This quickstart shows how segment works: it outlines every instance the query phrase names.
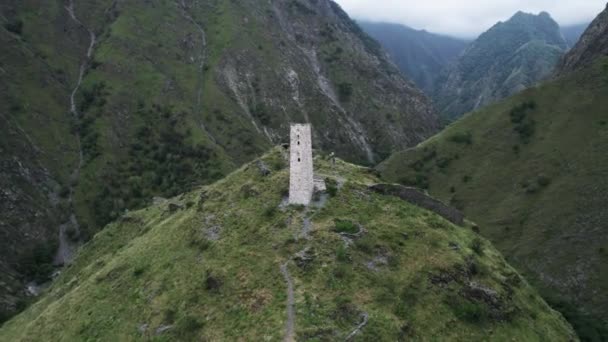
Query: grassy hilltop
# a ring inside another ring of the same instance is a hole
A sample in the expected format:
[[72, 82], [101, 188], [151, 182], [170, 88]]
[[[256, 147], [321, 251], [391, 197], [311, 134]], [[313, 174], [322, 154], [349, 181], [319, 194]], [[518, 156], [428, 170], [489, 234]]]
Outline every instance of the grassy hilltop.
[[490, 243], [476, 234], [470, 227], [455, 226], [437, 215], [393, 197], [381, 195], [368, 190], [368, 185], [379, 182], [369, 170], [340, 161], [334, 166], [320, 157], [315, 158], [316, 173], [326, 178], [329, 188], [309, 209], [282, 205], [288, 188], [288, 173], [281, 149], [277, 148], [257, 161], [246, 165], [219, 182], [123, 216], [100, 232], [82, 249], [75, 262], [65, 270], [38, 302], [0, 328], [0, 340], [13, 341], [101, 339], [106, 340], [234, 340], [245, 336], [252, 340], [281, 340], [287, 333], [288, 291], [287, 279], [293, 284], [294, 311], [293, 336], [298, 340], [342, 340], [361, 326], [354, 338], [362, 340], [477, 340], [489, 338], [494, 341], [566, 341], [577, 339], [567, 322], [547, 305], [518, 273], [510, 267]]

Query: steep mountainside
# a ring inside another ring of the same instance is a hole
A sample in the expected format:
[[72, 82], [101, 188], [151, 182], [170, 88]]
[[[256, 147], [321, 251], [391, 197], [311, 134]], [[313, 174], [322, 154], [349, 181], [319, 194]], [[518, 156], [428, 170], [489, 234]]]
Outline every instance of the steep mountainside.
[[[216, 180], [285, 138], [289, 121], [311, 121], [319, 148], [334, 151], [348, 160], [369, 163], [381, 160], [395, 150], [414, 145], [438, 130], [437, 119], [425, 97], [385, 58], [378, 44], [362, 32], [334, 2], [323, 0], [232, 1], [228, 0], [124, 1], [27, 1], [7, 0], [0, 3], [0, 125], [0, 235], [0, 291], [1, 311], [13, 309], [23, 287], [14, 285], [26, 279], [43, 280], [52, 270], [51, 261], [60, 264], [69, 259], [75, 243], [85, 241], [101, 227], [127, 210], [144, 206], [155, 196], [171, 196], [197, 185]], [[54, 256], [53, 244], [60, 245], [59, 253]]]
[[561, 60], [557, 68], [557, 73], [562, 75], [575, 70], [586, 67], [599, 56], [608, 56], [608, 3], [607, 8], [591, 23], [576, 45]]
[[38, 302], [0, 328], [0, 341], [155, 340], [164, 341], [303, 340], [329, 341], [358, 339], [379, 341], [420, 340], [575, 341], [576, 337], [567, 322], [547, 305], [519, 274], [509, 266], [491, 244], [472, 231], [470, 226], [456, 226], [437, 215], [394, 197], [373, 192], [368, 186], [378, 181], [369, 170], [339, 161], [335, 165], [321, 158], [315, 158], [315, 171], [327, 180], [329, 193], [320, 194], [313, 206], [308, 208], [284, 206], [289, 176], [281, 147], [220, 181], [142, 210], [126, 214], [98, 234], [82, 249], [74, 263], [57, 280]]
[[454, 38], [435, 34], [422, 30], [416, 30], [403, 25], [387, 23], [358, 22], [362, 29], [381, 44], [401, 71], [410, 78], [422, 89], [429, 93], [434, 89], [436, 79], [445, 66], [456, 60], [466, 47], [468, 42]]
[[408, 184], [415, 183], [427, 187], [431, 194], [464, 210], [467, 216], [479, 223], [481, 234], [489, 238], [525, 276], [541, 289], [542, 294], [554, 301], [575, 326], [581, 335], [592, 341], [605, 341], [608, 337], [608, 214], [606, 207], [608, 201], [608, 114], [608, 58], [602, 58], [592, 66], [539, 87], [527, 90], [509, 99], [466, 116], [418, 147], [395, 154], [379, 166], [384, 178]]
[[437, 87], [433, 93], [433, 97], [442, 115], [449, 119], [456, 119], [465, 113], [514, 94], [533, 85], [551, 74], [557, 62], [567, 48], [557, 23], [545, 12], [535, 15], [519, 12], [506, 22], [500, 22], [484, 33], [470, 45], [456, 63], [446, 70], [436, 83]]
[[562, 27], [561, 26], [561, 31], [564, 38], [567, 44], [570, 49], [574, 47], [578, 42], [580, 38], [585, 31], [588, 27], [590, 23], [586, 23], [582, 24]]

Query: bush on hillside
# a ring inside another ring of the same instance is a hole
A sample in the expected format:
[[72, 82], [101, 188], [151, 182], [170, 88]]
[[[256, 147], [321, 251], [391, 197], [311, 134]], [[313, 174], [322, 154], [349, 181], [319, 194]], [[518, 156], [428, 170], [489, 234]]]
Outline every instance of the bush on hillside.
[[510, 115], [511, 121], [514, 126], [514, 130], [518, 133], [521, 139], [524, 143], [528, 143], [534, 134], [535, 133], [536, 123], [533, 119], [527, 115], [538, 107], [534, 101], [527, 101], [515, 107], [510, 111]]
[[52, 265], [53, 259], [57, 250], [57, 242], [51, 242], [47, 243], [41, 242], [26, 252], [25, 252], [21, 258], [21, 262], [19, 262], [20, 271], [29, 279], [34, 280], [39, 283], [47, 282], [55, 268]]
[[348, 220], [334, 219], [335, 228], [334, 230], [339, 233], [355, 234], [359, 232], [359, 228], [356, 224], [351, 221]]
[[455, 143], [462, 144], [471, 145], [473, 144], [472, 133], [470, 132], [464, 132], [460, 133], [457, 133], [449, 137], [448, 140]]
[[348, 102], [350, 99], [353, 92], [353, 89], [352, 84], [345, 82], [341, 82], [343, 83], [338, 84], [338, 93], [340, 101], [344, 102]]
[[22, 34], [23, 30], [23, 21], [19, 19], [17, 19], [4, 24], [4, 27], [9, 31], [15, 34], [20, 35]]
[[326, 186], [326, 190], [328, 194], [332, 197], [334, 197], [337, 195], [338, 189], [338, 185], [337, 181], [331, 178], [326, 178], [325, 180]]

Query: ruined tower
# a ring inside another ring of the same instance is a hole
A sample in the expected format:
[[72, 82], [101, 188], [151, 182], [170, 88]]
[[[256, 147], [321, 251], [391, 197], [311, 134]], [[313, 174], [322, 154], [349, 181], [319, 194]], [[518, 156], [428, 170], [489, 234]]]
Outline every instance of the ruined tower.
[[312, 151], [311, 128], [310, 124], [292, 124], [290, 134], [290, 179], [289, 204], [308, 205], [311, 200], [314, 188], [313, 179], [313, 166]]

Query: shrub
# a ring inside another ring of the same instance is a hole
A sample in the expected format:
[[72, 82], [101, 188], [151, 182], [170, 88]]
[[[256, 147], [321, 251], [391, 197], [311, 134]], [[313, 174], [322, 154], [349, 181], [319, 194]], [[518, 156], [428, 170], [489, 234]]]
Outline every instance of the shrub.
[[538, 185], [542, 187], [546, 187], [551, 184], [551, 179], [548, 177], [544, 175], [539, 175], [537, 181]]
[[470, 301], [454, 294], [447, 299], [447, 303], [450, 307], [457, 318], [463, 321], [474, 324], [483, 323], [490, 316], [488, 308], [482, 303], [474, 301]]
[[347, 248], [343, 245], [339, 245], [338, 249], [336, 251], [336, 260], [340, 262], [350, 262], [350, 257]]
[[452, 142], [462, 144], [471, 145], [473, 144], [472, 135], [469, 131], [465, 133], [457, 133], [449, 137], [448, 140]]
[[328, 194], [332, 197], [335, 197], [337, 194], [338, 190], [338, 186], [337, 181], [331, 178], [326, 178], [325, 180], [326, 186], [326, 190]]
[[276, 206], [272, 205], [270, 205], [264, 209], [263, 216], [269, 219], [273, 217], [275, 217], [274, 216], [276, 212]]
[[355, 234], [359, 232], [359, 228], [356, 224], [351, 221], [348, 220], [334, 219], [335, 226], [334, 230], [339, 233], [342, 233]]
[[521, 104], [515, 107], [510, 111], [510, 115], [511, 121], [514, 125], [514, 130], [517, 132], [524, 143], [528, 143], [530, 139], [535, 133], [535, 121], [528, 117], [528, 113], [536, 109], [536, 103], [533, 101], [529, 101]]
[[22, 20], [18, 19], [17, 20], [11, 21], [5, 24], [4, 27], [9, 31], [15, 34], [20, 35], [22, 34], [23, 28], [23, 24]]
[[340, 101], [345, 102], [349, 101], [352, 95], [353, 91], [353, 89], [352, 84], [345, 82], [343, 82], [338, 84], [338, 96], [339, 94]]
[[133, 271], [133, 275], [134, 277], [138, 277], [142, 275], [145, 273], [146, 267], [144, 266], [137, 266]]
[[483, 243], [481, 239], [479, 238], [475, 238], [471, 243], [471, 244], [470, 248], [478, 255], [483, 255]]
[[57, 249], [57, 243], [55, 242], [43, 243], [41, 242], [26, 252], [21, 258], [19, 265], [20, 265], [20, 269], [25, 276], [39, 283], [42, 283], [50, 279], [51, 274], [54, 270], [52, 264], [55, 253]]
[[214, 292], [219, 292], [220, 289], [222, 285], [222, 281], [218, 278], [212, 275], [213, 274], [208, 274], [205, 280], [205, 288], [207, 291]]

